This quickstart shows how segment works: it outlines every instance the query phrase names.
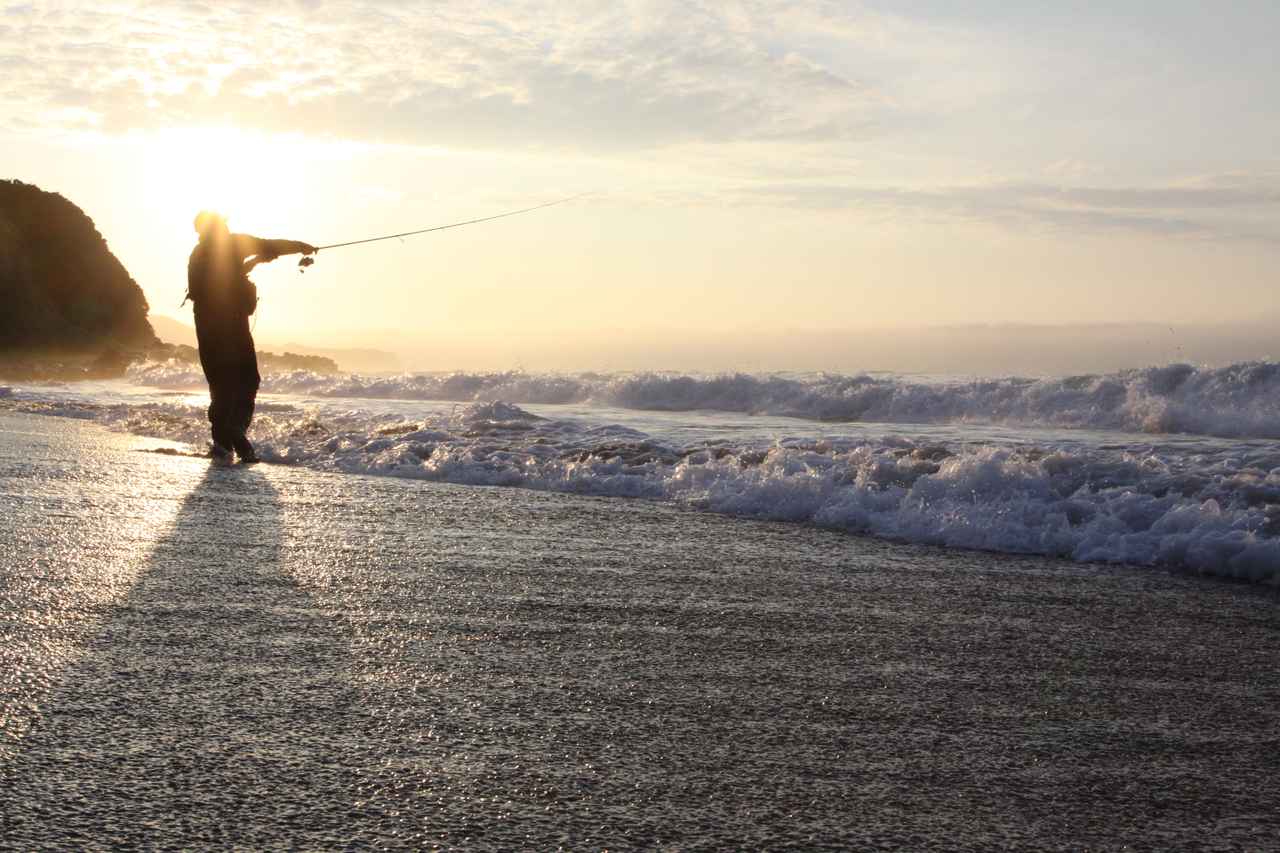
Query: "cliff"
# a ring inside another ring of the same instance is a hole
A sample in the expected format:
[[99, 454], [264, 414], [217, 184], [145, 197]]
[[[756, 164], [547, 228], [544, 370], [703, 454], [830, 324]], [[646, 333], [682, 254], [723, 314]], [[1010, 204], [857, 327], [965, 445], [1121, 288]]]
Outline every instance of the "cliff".
[[0, 180], [0, 307], [0, 354], [31, 352], [93, 355], [109, 352], [146, 350], [159, 344], [147, 319], [148, 306], [142, 291], [111, 251], [91, 220], [80, 208], [61, 196], [15, 180]]

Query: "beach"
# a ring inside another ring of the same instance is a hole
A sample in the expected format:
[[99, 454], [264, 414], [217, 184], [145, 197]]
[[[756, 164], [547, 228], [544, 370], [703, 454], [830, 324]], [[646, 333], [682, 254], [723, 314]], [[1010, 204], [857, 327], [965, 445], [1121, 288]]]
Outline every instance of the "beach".
[[617, 849], [1280, 849], [1280, 676], [1280, 613], [1275, 588], [1161, 571], [892, 543], [801, 525], [747, 520], [656, 502], [319, 472], [296, 466], [217, 467], [172, 442], [111, 432], [86, 421], [0, 412], [0, 545], [4, 550], [0, 836], [6, 849], [100, 849], [114, 847]]

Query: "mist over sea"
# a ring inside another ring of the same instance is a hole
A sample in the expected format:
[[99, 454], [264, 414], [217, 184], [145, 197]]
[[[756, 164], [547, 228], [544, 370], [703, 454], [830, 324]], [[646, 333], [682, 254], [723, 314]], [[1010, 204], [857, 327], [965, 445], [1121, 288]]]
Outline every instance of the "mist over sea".
[[[1214, 369], [1183, 364], [1053, 378], [978, 379], [932, 375], [799, 373], [751, 374], [454, 372], [383, 376], [282, 373], [266, 376], [252, 435], [264, 459], [327, 471], [663, 501], [734, 516], [797, 522], [906, 542], [1159, 567], [1274, 583], [1280, 578], [1280, 364], [1243, 362]], [[95, 419], [116, 429], [188, 443], [195, 453], [207, 447], [203, 379], [195, 367], [172, 362], [136, 365], [126, 381], [55, 387], [12, 387], [0, 393], [10, 408]]]

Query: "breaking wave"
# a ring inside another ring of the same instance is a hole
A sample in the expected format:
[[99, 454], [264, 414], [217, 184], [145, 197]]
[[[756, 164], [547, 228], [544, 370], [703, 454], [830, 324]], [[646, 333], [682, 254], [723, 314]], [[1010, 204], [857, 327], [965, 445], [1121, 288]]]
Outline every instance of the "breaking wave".
[[[480, 402], [503, 400], [520, 404], [591, 404], [649, 411], [715, 411], [783, 416], [822, 421], [893, 423], [990, 423], [1167, 434], [1181, 433], [1228, 437], [1280, 438], [1280, 363], [1248, 362], [1215, 369], [1181, 364], [1054, 379], [1015, 378], [933, 382], [886, 376], [820, 374], [801, 377], [736, 374], [701, 376], [650, 373], [628, 374], [534, 374], [519, 372], [427, 374], [376, 377], [357, 375], [334, 377], [305, 372], [280, 373], [265, 377], [263, 391], [307, 396]], [[151, 363], [132, 367], [129, 376], [134, 382], [164, 388], [203, 388], [203, 376], [191, 365]]]
[[[269, 403], [255, 422], [254, 439], [262, 458], [321, 470], [609, 496], [649, 498], [737, 516], [798, 522], [903, 541], [992, 551], [1060, 556], [1079, 560], [1159, 566], [1280, 584], [1280, 447], [1272, 443], [1203, 442], [1194, 452], [1160, 447], [1106, 448], [1069, 444], [931, 443], [899, 437], [707, 441], [680, 447], [629, 427], [537, 416], [509, 403], [484, 402], [421, 420], [356, 411], [322, 414], [283, 403]], [[24, 410], [94, 418], [126, 431], [207, 446], [203, 408], [175, 403], [115, 404], [23, 403]]]

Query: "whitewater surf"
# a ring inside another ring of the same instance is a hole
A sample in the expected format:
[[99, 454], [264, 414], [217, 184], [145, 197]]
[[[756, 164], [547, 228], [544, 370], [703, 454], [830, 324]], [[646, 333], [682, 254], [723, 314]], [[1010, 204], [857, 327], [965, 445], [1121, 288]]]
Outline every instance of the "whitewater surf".
[[[734, 516], [804, 523], [904, 542], [1170, 568], [1276, 584], [1280, 574], [1280, 415], [1280, 369], [1266, 362], [1206, 370], [1177, 365], [1108, 375], [1057, 379], [933, 380], [901, 376], [731, 376], [484, 373], [363, 377], [288, 373], [269, 376], [253, 432], [262, 459], [327, 471], [661, 501]], [[199, 386], [189, 367], [172, 363], [140, 366], [127, 382], [11, 389], [3, 405], [25, 411], [90, 418], [119, 430], [179, 441], [201, 452], [207, 443], [203, 396], [177, 392]]]

